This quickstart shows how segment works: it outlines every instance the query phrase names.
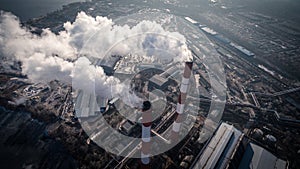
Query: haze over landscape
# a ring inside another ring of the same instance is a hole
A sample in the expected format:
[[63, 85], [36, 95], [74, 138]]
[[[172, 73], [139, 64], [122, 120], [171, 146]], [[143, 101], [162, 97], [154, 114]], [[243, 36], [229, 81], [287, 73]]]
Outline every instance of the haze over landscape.
[[[136, 0], [126, 1], [104, 0], [78, 1], [0, 0], [0, 133], [4, 136], [0, 140], [0, 168], [141, 168], [145, 167], [158, 168], [247, 168], [297, 168], [300, 164], [300, 11], [300, 1], [294, 0], [168, 0], [142, 1]], [[149, 100], [154, 119], [149, 123], [144, 122], [145, 100]], [[145, 154], [145, 141], [148, 137], [153, 142], [151, 153]], [[179, 142], [173, 145], [174, 132], [181, 136]], [[123, 136], [136, 139], [142, 138], [141, 142], [125, 141]], [[163, 144], [170, 146], [164, 153], [157, 153]], [[221, 147], [221, 140], [226, 147]]]

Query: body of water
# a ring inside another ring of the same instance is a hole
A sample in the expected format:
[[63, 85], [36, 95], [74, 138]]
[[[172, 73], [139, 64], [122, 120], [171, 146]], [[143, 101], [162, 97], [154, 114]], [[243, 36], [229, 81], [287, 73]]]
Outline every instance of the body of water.
[[0, 10], [8, 11], [19, 17], [22, 21], [27, 21], [28, 19], [35, 18], [37, 17], [46, 15], [46, 14], [59, 9], [64, 5], [76, 2], [81, 2], [86, 0], [0, 0]]

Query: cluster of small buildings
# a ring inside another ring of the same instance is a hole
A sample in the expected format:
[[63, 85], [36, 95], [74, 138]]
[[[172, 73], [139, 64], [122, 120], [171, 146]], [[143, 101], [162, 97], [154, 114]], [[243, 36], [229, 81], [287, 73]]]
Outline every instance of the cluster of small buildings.
[[45, 92], [50, 90], [50, 88], [47, 84], [39, 83], [35, 83], [37, 84], [33, 84], [28, 86], [23, 90], [24, 94], [28, 97], [32, 97], [37, 95], [41, 92]]

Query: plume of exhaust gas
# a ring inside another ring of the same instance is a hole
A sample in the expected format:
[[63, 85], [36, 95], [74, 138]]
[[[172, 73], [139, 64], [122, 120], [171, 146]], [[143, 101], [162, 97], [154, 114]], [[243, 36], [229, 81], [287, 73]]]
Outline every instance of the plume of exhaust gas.
[[191, 58], [191, 52], [187, 49], [184, 36], [176, 32], [165, 31], [161, 25], [151, 21], [143, 21], [132, 27], [125, 25], [121, 26], [116, 24], [111, 20], [105, 17], [98, 16], [94, 18], [82, 12], [78, 13], [77, 17], [73, 23], [67, 21], [64, 25], [65, 30], [56, 34], [47, 29], [43, 29], [41, 35], [32, 34], [29, 29], [21, 25], [19, 19], [11, 13], [1, 11], [0, 16], [0, 55], [7, 59], [16, 60], [21, 62], [22, 72], [25, 75], [33, 82], [42, 82], [46, 83], [53, 80], [57, 80], [69, 84], [73, 83], [74, 89], [81, 89], [88, 92], [96, 91], [96, 94], [110, 98], [120, 95], [130, 95], [130, 93], [123, 93], [130, 88], [120, 82], [118, 78], [106, 76], [102, 68], [97, 66], [92, 65], [89, 59], [92, 58], [103, 59], [108, 50], [113, 46], [112, 50], [107, 54], [114, 54], [123, 56], [134, 50], [138, 55], [132, 55], [132, 57], [143, 57], [145, 61], [152, 62], [158, 60], [164, 60], [169, 59], [179, 61], [183, 61]]

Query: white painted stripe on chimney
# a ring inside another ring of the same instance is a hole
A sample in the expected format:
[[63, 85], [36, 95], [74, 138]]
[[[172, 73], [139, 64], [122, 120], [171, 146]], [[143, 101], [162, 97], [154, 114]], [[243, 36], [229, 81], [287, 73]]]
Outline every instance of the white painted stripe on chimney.
[[177, 107], [176, 110], [178, 114], [183, 114], [184, 108], [184, 104], [181, 104], [177, 103]]
[[145, 142], [150, 142], [150, 135], [151, 131], [150, 133], [151, 127], [151, 126], [148, 127], [142, 126], [142, 141]]
[[179, 132], [181, 124], [181, 123], [174, 122], [172, 128], [173, 131], [175, 132]]
[[183, 93], [187, 93], [188, 85], [189, 84], [181, 84], [180, 91]]
[[189, 84], [189, 78], [182, 77], [182, 84]]
[[144, 154], [142, 151], [141, 154], [141, 162], [144, 164], [149, 164], [150, 162], [150, 157], [149, 159], [150, 155], [151, 154]]

